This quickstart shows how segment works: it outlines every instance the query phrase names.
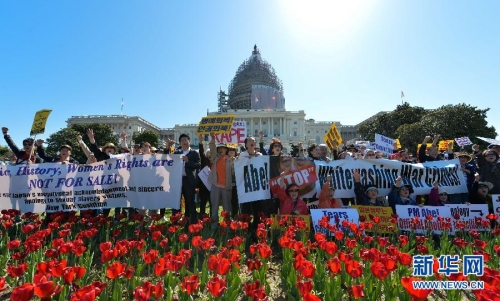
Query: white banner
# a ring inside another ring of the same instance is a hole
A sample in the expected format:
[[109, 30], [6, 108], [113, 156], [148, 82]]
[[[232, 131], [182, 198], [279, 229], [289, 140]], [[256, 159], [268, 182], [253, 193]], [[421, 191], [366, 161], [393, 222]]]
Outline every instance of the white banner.
[[[396, 212], [398, 216], [398, 227], [400, 231], [413, 231], [417, 233], [426, 233], [429, 229], [439, 235], [443, 230], [441, 223], [437, 218], [440, 217], [453, 219], [452, 218], [450, 207], [444, 206], [425, 206], [421, 207], [417, 206], [400, 205], [396, 205]], [[454, 234], [453, 225], [451, 230], [447, 230], [449, 234]], [[432, 220], [428, 220], [426, 216], [432, 216]]]
[[182, 171], [183, 165], [179, 155], [145, 155], [122, 158], [115, 158], [89, 165], [83, 165], [51, 163], [9, 166], [8, 171], [11, 177], [5, 176], [5, 167], [3, 167], [4, 175], [0, 177], [0, 192], [1, 198], [0, 209], [7, 209], [14, 208], [26, 212], [65, 211], [123, 207], [132, 207], [140, 209], [180, 208], [180, 201], [182, 181]]
[[241, 157], [236, 160], [234, 164], [238, 197], [239, 203], [245, 203], [260, 200], [270, 199], [271, 197], [269, 183], [269, 156], [262, 155], [257, 157], [249, 158]]
[[500, 194], [495, 194], [497, 195], [492, 195], [492, 202], [493, 204], [494, 214], [496, 214], [500, 216]]
[[[342, 221], [345, 220], [358, 224], [359, 224], [359, 212], [355, 209], [349, 208], [341, 209], [310, 209], [311, 218], [315, 232], [321, 232], [327, 234], [330, 232], [326, 229], [322, 229], [319, 225], [319, 221], [325, 216], [328, 216], [330, 219], [329, 223], [335, 225], [338, 218], [338, 222], [337, 229], [344, 230], [342, 225]], [[334, 232], [329, 234], [334, 235]]]
[[327, 163], [323, 161], [316, 161], [316, 170], [319, 181], [316, 182], [316, 192], [318, 197], [322, 186], [326, 179], [329, 173], [332, 175], [332, 187], [335, 188], [335, 198], [348, 198], [355, 197], [354, 188], [354, 180], [352, 174], [353, 170], [358, 169], [361, 175], [360, 181], [363, 186], [372, 185], [377, 187], [380, 195], [384, 196], [388, 195], [397, 177], [401, 176], [404, 184], [411, 184], [414, 190], [413, 195], [424, 195], [429, 194], [435, 180], [440, 183], [440, 187], [444, 187], [449, 194], [463, 193], [467, 193], [466, 178], [460, 168], [459, 160], [438, 161], [426, 162], [422, 164], [410, 164], [392, 160], [380, 159], [361, 159], [357, 160], [338, 160]]
[[464, 147], [465, 146], [474, 144], [470, 141], [469, 137], [461, 137], [459, 138], [455, 138], [455, 140], [460, 147]]
[[204, 185], [207, 189], [207, 190], [211, 191], [211, 184], [208, 179], [211, 171], [209, 167], [210, 166], [205, 166], [203, 169], [202, 168], [198, 174], [198, 175]]
[[500, 145], [500, 141], [498, 140], [488, 138], [480, 137], [476, 137], [484, 141], [494, 145]]
[[392, 155], [394, 147], [393, 144], [395, 140], [391, 138], [379, 134], [375, 134], [375, 150], [380, 151], [385, 154]]
[[216, 141], [217, 143], [234, 144], [243, 144], [245, 139], [247, 136], [246, 125], [246, 121], [234, 121], [232, 126], [231, 128], [231, 132], [227, 134], [217, 134], [215, 135]]
[[491, 226], [489, 224], [483, 227], [482, 223], [476, 223], [476, 218], [483, 220], [485, 220], [487, 215], [489, 214], [488, 205], [486, 204], [472, 204], [468, 205], [464, 204], [446, 204], [446, 206], [450, 208], [451, 215], [454, 217], [457, 213], [460, 217], [459, 221], [458, 219], [453, 218], [453, 226], [457, 231], [457, 222], [461, 222], [465, 223], [465, 227], [463, 231], [467, 232], [471, 230], [480, 231], [487, 231], [491, 230]]

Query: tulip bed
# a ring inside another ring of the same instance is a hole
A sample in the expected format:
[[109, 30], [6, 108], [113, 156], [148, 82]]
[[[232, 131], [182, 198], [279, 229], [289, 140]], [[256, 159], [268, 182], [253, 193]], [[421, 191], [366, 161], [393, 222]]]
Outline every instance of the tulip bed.
[[[234, 221], [225, 213], [216, 232], [210, 231], [210, 218], [205, 218], [196, 224], [186, 225], [187, 220], [179, 214], [171, 216], [168, 222], [161, 221], [160, 216], [148, 217], [133, 215], [132, 220], [120, 214], [117, 221], [112, 218], [92, 217], [90, 212], [53, 213], [48, 220], [36, 214], [23, 214], [23, 222], [15, 224], [11, 221], [19, 213], [14, 210], [2, 211], [0, 246], [0, 300], [162, 300], [424, 300], [428, 299], [457, 300], [500, 300], [500, 254], [499, 229], [480, 233], [473, 231], [459, 231], [453, 236], [443, 233], [438, 244], [430, 232], [426, 235], [410, 233], [377, 234], [377, 216], [358, 224], [324, 218], [319, 223], [321, 230], [330, 235], [308, 231], [309, 225], [299, 218], [281, 217], [277, 228], [272, 227], [273, 219], [263, 218], [256, 231], [256, 240], [249, 235], [248, 227], [251, 217], [242, 214]], [[453, 290], [449, 291], [413, 290], [411, 282], [419, 279], [412, 276], [412, 256], [418, 254], [458, 254], [484, 254], [486, 268], [482, 277], [453, 274], [447, 277], [437, 273], [438, 262], [434, 262], [434, 275], [426, 280], [483, 280], [486, 288], [478, 291]], [[445, 228], [450, 226], [455, 221], [440, 219]], [[365, 235], [365, 230], [372, 231], [370, 235]], [[477, 223], [490, 223], [485, 219]]]

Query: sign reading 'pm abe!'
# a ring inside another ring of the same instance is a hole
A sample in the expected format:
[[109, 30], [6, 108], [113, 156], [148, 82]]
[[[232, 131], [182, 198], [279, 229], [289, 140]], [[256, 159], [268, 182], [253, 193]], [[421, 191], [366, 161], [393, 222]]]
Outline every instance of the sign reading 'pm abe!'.
[[180, 208], [180, 200], [182, 180], [182, 161], [179, 155], [145, 155], [110, 159], [90, 165], [83, 165], [52, 163], [37, 164], [0, 167], [0, 209], [7, 209], [14, 208], [26, 212], [63, 211], [124, 207], [133, 207], [141, 209]]

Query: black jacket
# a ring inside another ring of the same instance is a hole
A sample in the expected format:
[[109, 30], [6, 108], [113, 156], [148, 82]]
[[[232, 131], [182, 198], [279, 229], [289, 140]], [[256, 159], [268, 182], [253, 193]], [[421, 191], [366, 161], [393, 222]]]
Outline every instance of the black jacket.
[[[19, 150], [19, 149], [13, 141], [10, 135], [6, 134], [5, 136], [4, 134], [4, 138], [7, 143], [9, 147], [17, 158], [16, 161], [16, 165], [19, 164], [24, 164], [28, 163], [28, 161], [30, 154], [23, 150]], [[31, 154], [31, 161], [35, 163], [41, 163], [41, 161], [39, 157], [35, 156], [35, 154]]]
[[95, 157], [98, 162], [110, 159], [110, 156], [103, 152], [98, 148], [96, 144], [90, 144], [90, 149], [93, 153]]
[[[190, 184], [194, 186], [197, 184], [197, 175], [201, 166], [201, 162], [200, 155], [196, 150], [191, 149], [186, 156], [188, 157], [188, 161], [184, 163], [186, 176]], [[179, 148], [175, 149], [174, 154], [183, 154], [183, 152], [182, 148]], [[170, 149], [168, 149], [166, 154], [170, 153]]]
[[[44, 162], [53, 162], [55, 163], [60, 162], [60, 157], [56, 157], [48, 156], [45, 151], [43, 147], [44, 146], [38, 146], [37, 149], [38, 156], [44, 160]], [[75, 164], [79, 164], [79, 162], [75, 159], [72, 157], [70, 157], [68, 161], [70, 163]]]

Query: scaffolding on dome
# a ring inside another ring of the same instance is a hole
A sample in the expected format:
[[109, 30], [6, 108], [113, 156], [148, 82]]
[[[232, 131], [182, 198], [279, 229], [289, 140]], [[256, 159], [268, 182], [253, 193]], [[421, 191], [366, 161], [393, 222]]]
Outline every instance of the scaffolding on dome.
[[243, 62], [239, 67], [233, 79], [229, 85], [229, 97], [228, 101], [225, 97], [221, 97], [219, 92], [219, 110], [224, 107], [228, 106], [232, 109], [251, 109], [251, 101], [252, 85], [263, 85], [271, 87], [277, 90], [282, 95], [284, 95], [283, 88], [283, 84], [276, 74], [274, 68], [266, 61], [260, 57], [260, 52], [255, 44], [251, 57]]

